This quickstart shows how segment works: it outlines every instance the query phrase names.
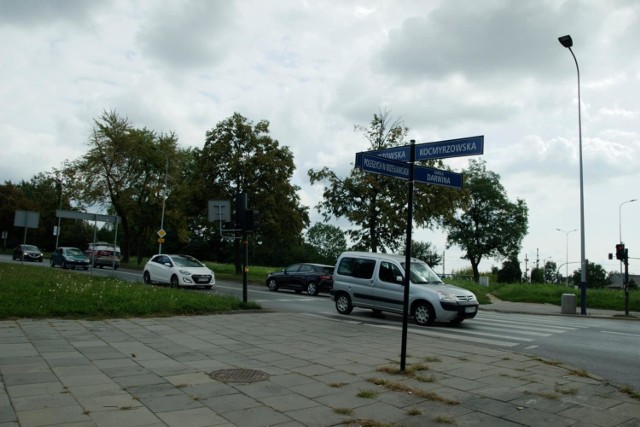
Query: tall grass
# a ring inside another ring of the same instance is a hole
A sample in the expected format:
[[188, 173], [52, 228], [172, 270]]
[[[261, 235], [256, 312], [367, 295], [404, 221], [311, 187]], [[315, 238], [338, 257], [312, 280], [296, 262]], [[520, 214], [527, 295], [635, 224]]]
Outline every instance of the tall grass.
[[125, 282], [112, 278], [90, 276], [62, 270], [15, 264], [0, 263], [0, 319], [28, 317], [29, 318], [60, 317], [71, 318], [95, 318], [188, 315], [208, 314], [236, 310], [261, 308], [253, 302], [244, 303], [236, 298], [209, 293], [145, 285], [138, 283]]
[[[489, 291], [498, 298], [507, 301], [520, 302], [543, 303], [558, 305], [561, 303], [562, 294], [566, 294], [571, 293], [576, 295], [577, 301], [580, 301], [580, 290], [562, 285], [552, 284], [497, 284], [489, 287]], [[604, 289], [591, 289], [587, 288], [586, 296], [588, 306], [597, 309], [624, 310], [624, 304], [625, 294], [622, 290]], [[629, 291], [629, 311], [640, 311], [640, 292], [636, 289]]]

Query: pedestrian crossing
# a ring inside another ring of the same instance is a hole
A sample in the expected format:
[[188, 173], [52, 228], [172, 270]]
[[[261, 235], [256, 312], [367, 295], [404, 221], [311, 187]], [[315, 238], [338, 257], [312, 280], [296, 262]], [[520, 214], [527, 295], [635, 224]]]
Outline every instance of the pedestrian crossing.
[[467, 321], [459, 327], [437, 327], [427, 331], [428, 328], [412, 329], [411, 333], [454, 339], [461, 342], [478, 343], [507, 348], [522, 346], [526, 348], [534, 348], [536, 340], [559, 334], [569, 333], [580, 329], [593, 327], [593, 322], [585, 322], [581, 319], [577, 319], [564, 317], [501, 313], [481, 311], [475, 318]]
[[[596, 326], [593, 319], [574, 318], [557, 316], [549, 316], [491, 312], [482, 311], [473, 319], [466, 320], [462, 325], [454, 326], [446, 324], [423, 327], [410, 323], [409, 334], [413, 334], [453, 340], [473, 344], [482, 344], [504, 348], [511, 348], [519, 346], [525, 349], [535, 348], [537, 340], [582, 329]], [[392, 330], [400, 330], [402, 326], [396, 319], [378, 319], [374, 322], [359, 321], [353, 316], [337, 316], [333, 314], [334, 319], [368, 324], [373, 327]]]

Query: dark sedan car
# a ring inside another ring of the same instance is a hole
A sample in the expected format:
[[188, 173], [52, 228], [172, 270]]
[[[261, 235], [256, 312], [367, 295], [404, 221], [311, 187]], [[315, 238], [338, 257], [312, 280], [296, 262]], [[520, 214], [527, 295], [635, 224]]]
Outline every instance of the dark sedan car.
[[52, 254], [50, 263], [52, 267], [59, 265], [64, 269], [70, 268], [72, 269], [81, 268], [85, 270], [89, 269], [90, 262], [89, 258], [79, 249], [74, 247], [58, 247]]
[[15, 260], [30, 261], [34, 261], [43, 262], [43, 254], [41, 250], [37, 246], [31, 245], [27, 245], [21, 244], [16, 247], [13, 252], [12, 259]]
[[329, 265], [316, 264], [312, 263], [299, 263], [290, 266], [281, 271], [269, 273], [266, 282], [267, 287], [272, 291], [276, 291], [281, 288], [286, 289], [293, 289], [298, 293], [305, 291], [310, 295], [316, 295], [322, 291], [330, 291], [333, 286], [333, 273], [334, 267]]

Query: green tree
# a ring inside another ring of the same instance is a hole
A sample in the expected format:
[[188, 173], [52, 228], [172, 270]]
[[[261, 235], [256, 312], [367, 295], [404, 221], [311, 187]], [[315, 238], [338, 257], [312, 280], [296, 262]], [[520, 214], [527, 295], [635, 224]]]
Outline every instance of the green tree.
[[500, 176], [496, 173], [487, 170], [485, 161], [471, 160], [469, 167], [464, 173], [464, 187], [463, 194], [466, 199], [461, 210], [453, 216], [445, 219], [445, 227], [448, 231], [448, 247], [458, 244], [465, 252], [464, 258], [469, 260], [472, 268], [474, 281], [479, 281], [478, 266], [483, 258], [487, 257], [506, 258], [514, 256], [519, 252], [522, 240], [526, 234], [528, 227], [528, 210], [525, 202], [519, 199], [514, 203], [509, 201], [505, 190], [500, 181]]
[[531, 277], [530, 279], [531, 283], [543, 283], [544, 281], [544, 271], [543, 269], [538, 267], [534, 267], [531, 271]]
[[[316, 207], [326, 220], [334, 217], [347, 219], [354, 227], [347, 231], [355, 249], [368, 250], [375, 252], [398, 251], [405, 240], [407, 197], [407, 183], [392, 177], [366, 173], [354, 168], [348, 177], [342, 178], [326, 167], [320, 170], [308, 170], [311, 185], [321, 181], [326, 183], [323, 193], [323, 199]], [[458, 199], [458, 192], [444, 187], [421, 185], [416, 185], [414, 189], [414, 223], [421, 227], [429, 227], [437, 224], [442, 217], [452, 212]], [[392, 120], [386, 111], [374, 115], [368, 128], [356, 125], [355, 130], [362, 133], [368, 142], [370, 150], [381, 150], [406, 144], [405, 140], [408, 130], [399, 119]], [[428, 161], [429, 166], [443, 167], [441, 161]]]
[[[611, 283], [609, 278], [605, 270], [601, 265], [590, 262], [588, 262], [587, 269], [587, 288], [603, 288], [607, 286]], [[581, 272], [579, 268], [578, 270], [573, 273], [572, 281], [575, 286], [579, 285], [581, 277]]]
[[513, 255], [503, 262], [501, 269], [497, 271], [497, 279], [498, 283], [520, 283], [522, 279], [522, 273], [519, 261], [515, 255]]
[[324, 223], [316, 223], [307, 230], [306, 237], [307, 243], [314, 248], [319, 257], [318, 262], [332, 265], [336, 263], [338, 257], [347, 247], [347, 242], [344, 233], [339, 227]]
[[546, 261], [544, 265], [544, 279], [545, 283], [555, 283], [559, 281], [559, 277], [557, 271], [557, 264], [553, 261]]
[[[154, 232], [159, 228], [162, 202], [166, 190], [164, 186], [165, 175], [171, 189], [174, 173], [179, 169], [177, 149], [177, 137], [173, 134], [159, 134], [147, 129], [139, 129], [132, 126], [128, 120], [111, 111], [103, 113], [100, 119], [94, 120], [94, 127], [88, 143], [90, 149], [82, 158], [67, 165], [65, 173], [72, 178], [70, 184], [77, 192], [79, 199], [88, 205], [101, 205], [111, 213], [121, 217], [121, 227], [124, 242], [122, 246], [123, 262], [128, 262], [132, 250], [136, 254], [139, 264], [144, 254], [152, 247]], [[180, 206], [172, 204], [167, 200], [166, 206]], [[171, 217], [167, 210], [165, 217]]]
[[[432, 248], [430, 242], [412, 241], [411, 249], [412, 251], [412, 257], [419, 259], [427, 263], [430, 267], [434, 268], [442, 263], [442, 256], [436, 250]], [[406, 254], [406, 250], [401, 253]]]
[[[260, 211], [260, 227], [252, 236], [254, 243], [253, 256], [268, 265], [281, 265], [289, 261], [292, 253], [299, 250], [302, 243], [302, 231], [309, 221], [307, 208], [301, 205], [298, 193], [299, 187], [290, 182], [296, 167], [290, 150], [271, 137], [268, 121], [262, 120], [255, 124], [237, 112], [206, 132], [206, 139], [203, 149], [195, 151], [195, 163], [191, 180], [193, 188], [192, 206], [197, 220], [192, 224], [196, 232], [218, 245], [222, 244], [218, 229], [207, 221], [207, 201], [211, 199], [233, 201], [239, 193], [247, 193], [248, 209]], [[239, 240], [234, 240], [236, 272], [240, 272]]]

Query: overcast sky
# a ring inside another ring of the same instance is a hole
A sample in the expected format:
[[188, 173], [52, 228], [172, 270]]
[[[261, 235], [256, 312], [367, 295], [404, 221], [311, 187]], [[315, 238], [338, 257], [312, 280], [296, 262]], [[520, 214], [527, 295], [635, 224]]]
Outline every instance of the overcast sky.
[[[484, 156], [488, 169], [499, 174], [510, 200], [524, 199], [529, 207], [529, 230], [521, 252], [522, 268], [548, 259], [564, 265], [568, 242], [570, 271], [579, 267], [580, 245], [577, 70], [570, 52], [559, 44], [558, 36], [571, 34], [581, 73], [586, 258], [612, 272], [620, 263], [606, 259], [621, 235], [630, 250], [630, 272], [640, 275], [640, 202], [620, 204], [640, 197], [640, 2], [629, 0], [568, 1], [552, 0], [344, 1], [249, 0], [235, 1], [175, 0], [107, 1], [73, 0], [0, 0], [0, 182], [25, 180], [84, 155], [93, 120], [112, 109], [135, 125], [159, 132], [175, 131], [182, 146], [203, 147], [205, 132], [237, 111], [252, 121], [270, 120], [272, 137], [293, 151], [297, 168], [293, 183], [301, 187], [301, 200], [310, 207], [312, 222], [322, 220], [314, 208], [322, 194], [322, 185], [310, 186], [306, 171], [327, 166], [344, 176], [350, 171], [356, 152], [369, 149], [366, 139], [354, 130], [354, 124], [368, 126], [374, 113], [384, 109], [403, 120], [417, 144], [484, 134]], [[415, 230], [414, 240], [428, 241], [442, 253], [447, 238], [440, 230]], [[456, 247], [446, 251], [445, 272], [470, 266]], [[444, 160], [457, 172], [468, 166], [469, 157]], [[485, 271], [502, 263], [488, 259], [480, 265]]]

